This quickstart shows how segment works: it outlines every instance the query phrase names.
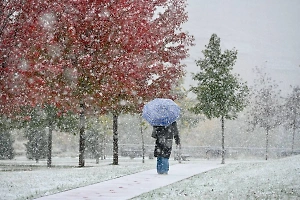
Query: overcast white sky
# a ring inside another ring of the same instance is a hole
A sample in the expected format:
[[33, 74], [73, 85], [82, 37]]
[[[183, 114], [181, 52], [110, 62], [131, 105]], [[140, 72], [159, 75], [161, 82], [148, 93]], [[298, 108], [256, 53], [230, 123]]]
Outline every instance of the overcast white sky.
[[221, 39], [222, 50], [236, 48], [238, 51], [238, 57], [237, 62], [234, 68], [235, 72], [239, 73], [244, 80], [252, 84], [254, 74], [252, 70], [255, 66], [264, 67], [274, 80], [276, 80], [282, 89], [290, 92], [289, 85], [300, 85], [300, 8], [300, 0], [253, 0], [249, 1], [233, 0], [188, 0], [188, 5], [187, 9], [189, 16], [189, 21], [182, 27], [196, 37], [196, 46], [192, 47], [190, 51], [190, 58], [184, 61], [187, 65], [187, 77], [184, 85], [189, 88], [192, 83], [190, 73], [199, 71], [194, 61], [203, 57], [202, 51], [208, 43], [210, 36], [215, 32]]

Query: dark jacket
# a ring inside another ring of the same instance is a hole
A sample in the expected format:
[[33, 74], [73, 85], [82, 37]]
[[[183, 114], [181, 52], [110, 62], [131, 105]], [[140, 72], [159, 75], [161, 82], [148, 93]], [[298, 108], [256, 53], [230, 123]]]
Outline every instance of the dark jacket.
[[170, 125], [165, 127], [166, 126], [154, 126], [153, 128], [152, 137], [156, 139], [154, 154], [155, 157], [160, 157], [169, 158], [172, 150], [173, 137], [175, 138], [175, 142], [178, 146], [180, 144], [180, 140], [179, 133], [176, 122], [174, 122]]

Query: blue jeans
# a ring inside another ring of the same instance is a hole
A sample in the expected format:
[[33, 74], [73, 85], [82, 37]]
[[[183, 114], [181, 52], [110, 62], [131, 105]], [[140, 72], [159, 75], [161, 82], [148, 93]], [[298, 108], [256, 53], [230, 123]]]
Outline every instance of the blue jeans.
[[167, 174], [169, 170], [169, 158], [159, 157], [157, 157], [157, 173], [160, 174]]

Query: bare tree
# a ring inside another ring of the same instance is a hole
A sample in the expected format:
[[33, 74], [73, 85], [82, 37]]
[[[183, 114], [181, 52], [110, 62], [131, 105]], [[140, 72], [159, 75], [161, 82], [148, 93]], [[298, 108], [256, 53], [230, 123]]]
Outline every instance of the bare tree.
[[266, 145], [265, 158], [267, 161], [268, 157], [269, 139], [269, 134], [271, 130], [280, 125], [281, 121], [279, 116], [280, 114], [280, 95], [281, 91], [278, 89], [278, 85], [260, 68], [256, 67], [255, 70], [258, 78], [254, 80], [254, 86], [252, 89], [252, 106], [249, 112], [249, 121], [250, 125], [254, 128], [259, 127], [263, 128], [266, 132]]
[[294, 86], [293, 89], [292, 93], [288, 95], [285, 99], [285, 103], [283, 107], [283, 116], [285, 128], [288, 130], [292, 130], [292, 153], [294, 152], [295, 134], [297, 132], [295, 131], [300, 129], [300, 86]]

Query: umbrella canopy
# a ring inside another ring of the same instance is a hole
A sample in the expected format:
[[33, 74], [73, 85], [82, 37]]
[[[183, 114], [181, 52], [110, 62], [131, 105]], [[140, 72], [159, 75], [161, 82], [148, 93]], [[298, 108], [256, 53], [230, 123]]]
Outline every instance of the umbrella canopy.
[[143, 108], [143, 110], [142, 117], [147, 121], [153, 126], [167, 126], [169, 125], [178, 119], [180, 115], [180, 108], [173, 100], [169, 99], [159, 98], [157, 98], [147, 103]]

